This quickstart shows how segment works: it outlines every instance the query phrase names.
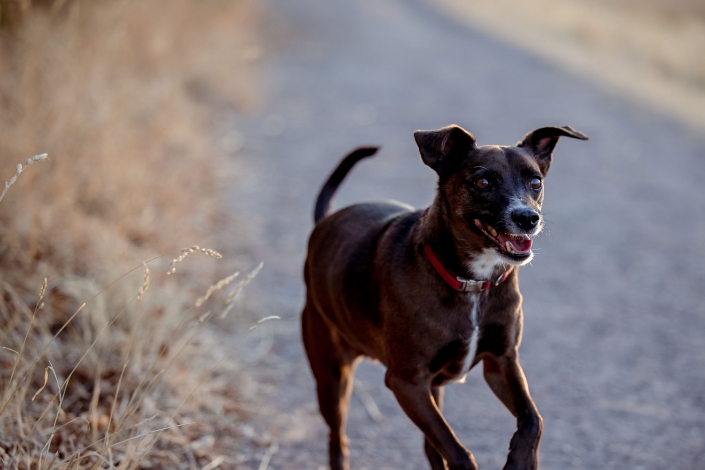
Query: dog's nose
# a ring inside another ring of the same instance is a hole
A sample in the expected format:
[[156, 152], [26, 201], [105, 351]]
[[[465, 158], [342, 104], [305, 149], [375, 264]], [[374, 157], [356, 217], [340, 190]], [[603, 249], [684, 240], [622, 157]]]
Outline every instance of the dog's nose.
[[520, 228], [524, 230], [528, 231], [536, 227], [540, 220], [540, 215], [534, 210], [528, 208], [524, 208], [512, 212], [511, 217], [513, 222]]

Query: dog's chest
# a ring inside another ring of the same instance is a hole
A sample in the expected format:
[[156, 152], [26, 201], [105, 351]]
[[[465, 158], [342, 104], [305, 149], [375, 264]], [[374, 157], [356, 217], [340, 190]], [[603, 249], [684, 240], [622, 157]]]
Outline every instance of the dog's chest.
[[478, 351], [478, 345], [482, 335], [481, 325], [482, 319], [482, 294], [474, 294], [468, 297], [468, 302], [463, 310], [465, 314], [458, 319], [463, 323], [457, 327], [463, 332], [455, 339], [442, 346], [438, 351], [431, 364], [431, 373], [437, 373], [436, 382], [441, 383], [464, 382], [466, 376], [473, 364]]
[[477, 349], [480, 333], [480, 328], [479, 324], [480, 318], [480, 294], [475, 294], [471, 296], [471, 305], [469, 310], [468, 317], [470, 323], [471, 331], [470, 336], [467, 340], [467, 353], [464, 357], [460, 375], [456, 381], [460, 383], [464, 383], [467, 374], [471, 368], [477, 353]]

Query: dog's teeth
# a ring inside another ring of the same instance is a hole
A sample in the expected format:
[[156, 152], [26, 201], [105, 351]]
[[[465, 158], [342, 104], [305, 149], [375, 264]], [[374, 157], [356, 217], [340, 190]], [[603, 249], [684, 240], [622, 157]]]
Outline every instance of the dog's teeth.
[[495, 229], [488, 225], [487, 228], [488, 226], [489, 231], [492, 235], [496, 237], [498, 234]]
[[508, 252], [513, 253], [513, 250], [509, 241], [506, 241], [505, 243], [505, 247]]

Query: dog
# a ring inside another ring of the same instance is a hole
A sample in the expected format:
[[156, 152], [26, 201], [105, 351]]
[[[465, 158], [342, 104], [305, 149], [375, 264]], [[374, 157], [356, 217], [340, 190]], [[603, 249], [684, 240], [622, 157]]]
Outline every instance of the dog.
[[310, 237], [305, 265], [306, 301], [302, 315], [303, 342], [316, 383], [320, 411], [330, 429], [329, 454], [331, 470], [349, 470], [348, 443], [344, 430], [356, 361], [365, 356], [386, 365], [385, 381], [404, 411], [425, 435], [425, 451], [432, 469], [477, 469], [473, 454], [462, 445], [442, 415], [444, 385], [464, 380], [465, 374], [482, 361], [484, 377], [492, 391], [517, 419], [517, 430], [511, 439], [505, 469], [536, 469], [543, 421], [532, 399], [518, 357], [523, 321], [517, 269], [532, 260], [532, 239], [544, 226], [541, 210], [544, 197], [544, 179], [551, 165], [553, 152], [560, 136], [584, 140], [589, 138], [568, 126], [539, 128], [527, 134], [516, 146], [478, 146], [472, 134], [455, 124], [441, 129], [413, 133], [423, 162], [438, 174], [438, 189], [432, 204], [424, 211], [396, 202], [360, 203], [329, 214], [332, 198], [343, 178], [358, 161], [376, 153], [377, 147], [361, 147], [345, 157], [323, 186], [314, 210], [315, 227]]

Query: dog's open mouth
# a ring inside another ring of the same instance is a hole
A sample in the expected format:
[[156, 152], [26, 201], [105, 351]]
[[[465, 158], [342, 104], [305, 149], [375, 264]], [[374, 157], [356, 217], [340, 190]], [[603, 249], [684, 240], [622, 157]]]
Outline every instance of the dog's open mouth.
[[499, 233], [494, 228], [488, 225], [475, 218], [474, 223], [487, 238], [497, 245], [501, 253], [515, 259], [519, 260], [527, 258], [531, 255], [532, 240], [528, 235], [524, 234]]

